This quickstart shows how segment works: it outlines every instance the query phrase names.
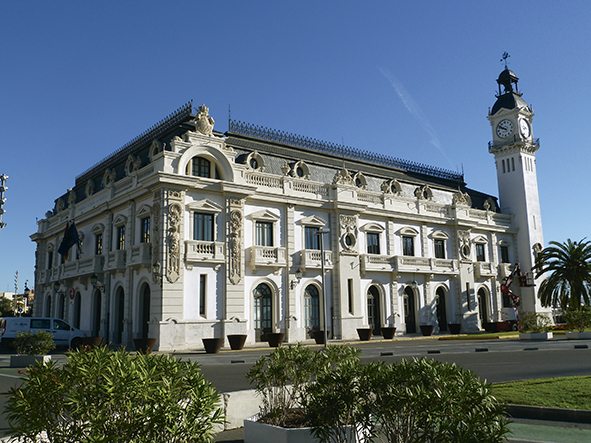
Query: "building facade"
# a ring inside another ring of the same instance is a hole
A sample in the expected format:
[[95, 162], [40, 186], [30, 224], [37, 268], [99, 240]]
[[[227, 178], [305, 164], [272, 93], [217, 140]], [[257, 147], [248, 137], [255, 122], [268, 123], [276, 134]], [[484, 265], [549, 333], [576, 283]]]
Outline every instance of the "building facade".
[[[308, 340], [313, 330], [329, 330], [332, 338], [357, 339], [357, 328], [372, 328], [378, 335], [382, 326], [395, 326], [398, 334], [415, 334], [422, 324], [434, 325], [436, 332], [446, 332], [451, 324], [461, 324], [464, 331], [479, 330], [487, 323], [511, 318], [513, 310], [498, 288], [518, 261], [526, 272], [543, 243], [535, 167], [535, 152], [539, 145], [532, 137], [531, 124], [533, 113], [515, 89], [517, 78], [504, 71], [497, 82], [507, 90], [500, 92], [489, 118], [494, 132], [489, 148], [497, 164], [500, 199], [466, 187], [462, 174], [230, 120], [227, 133], [215, 132], [213, 120], [204, 104], [195, 113], [191, 102], [76, 178], [75, 186], [57, 199], [31, 238], [37, 243], [35, 315], [62, 317], [91, 335], [102, 336], [109, 342], [127, 344], [139, 337], [157, 338], [157, 348], [164, 351], [202, 349], [201, 339], [246, 333], [248, 342], [264, 341], [266, 332], [284, 332], [287, 343]], [[58, 252], [66, 224], [75, 222], [80, 241], [65, 258]], [[540, 310], [534, 287], [512, 287], [529, 311]]]

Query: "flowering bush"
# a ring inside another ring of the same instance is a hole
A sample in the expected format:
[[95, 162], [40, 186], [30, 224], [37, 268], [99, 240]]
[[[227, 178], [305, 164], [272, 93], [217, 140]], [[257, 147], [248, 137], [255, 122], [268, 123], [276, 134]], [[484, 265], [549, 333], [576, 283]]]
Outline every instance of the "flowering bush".
[[200, 443], [213, 441], [213, 426], [224, 422], [219, 393], [204, 379], [197, 363], [179, 360], [171, 357], [139, 354], [133, 356], [123, 350], [113, 352], [104, 347], [98, 347], [87, 350], [75, 351], [69, 354], [67, 361], [62, 368], [51, 361], [44, 365], [39, 363], [29, 368], [23, 380], [23, 385], [10, 389], [6, 409], [12, 433], [22, 442], [37, 442], [40, 435], [45, 433], [49, 442], [71, 443], [78, 442], [87, 443], [121, 441], [133, 443], [146, 443], [155, 441]]
[[552, 321], [547, 315], [536, 313], [525, 313], [520, 316], [520, 332], [527, 333], [543, 333], [551, 331], [553, 327]]
[[19, 355], [44, 355], [55, 348], [56, 346], [53, 340], [53, 336], [50, 332], [44, 331], [37, 331], [33, 333], [29, 331], [24, 332], [22, 331], [17, 331], [16, 337], [14, 340], [13, 344], [16, 350]]
[[586, 328], [591, 327], [591, 306], [581, 306], [580, 310], [576, 308], [571, 308], [567, 309], [563, 316], [566, 323], [566, 329], [571, 331], [576, 329], [580, 332], [584, 332]]

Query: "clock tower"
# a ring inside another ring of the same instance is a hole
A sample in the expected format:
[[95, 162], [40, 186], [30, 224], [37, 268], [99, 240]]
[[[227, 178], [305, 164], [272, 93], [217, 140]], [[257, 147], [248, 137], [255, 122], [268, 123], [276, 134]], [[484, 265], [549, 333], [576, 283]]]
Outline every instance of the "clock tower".
[[[534, 115], [532, 107], [527, 105], [518, 89], [518, 79], [514, 72], [506, 67], [497, 80], [499, 90], [496, 101], [489, 113], [488, 118], [492, 128], [493, 140], [489, 144], [489, 152], [495, 156], [501, 213], [512, 214], [517, 233], [514, 237], [516, 245], [512, 245], [515, 258], [524, 273], [530, 273], [537, 253], [543, 248], [543, 235], [538, 190], [535, 153], [539, 148], [539, 140], [533, 138], [532, 121]], [[534, 282], [535, 286], [520, 287], [521, 303], [520, 312], [538, 312], [543, 310], [537, 296], [537, 289], [543, 277]], [[515, 286], [519, 286], [519, 282], [515, 281], [511, 289], [517, 293]]]

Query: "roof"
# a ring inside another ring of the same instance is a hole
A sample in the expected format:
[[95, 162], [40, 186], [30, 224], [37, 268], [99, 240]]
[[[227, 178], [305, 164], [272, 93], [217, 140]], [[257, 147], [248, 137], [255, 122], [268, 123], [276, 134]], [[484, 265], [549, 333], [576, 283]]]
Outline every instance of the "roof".
[[516, 108], [527, 107], [527, 103], [523, 100], [519, 94], [514, 92], [510, 92], [499, 96], [493, 107], [491, 111], [492, 116], [502, 108], [510, 110]]

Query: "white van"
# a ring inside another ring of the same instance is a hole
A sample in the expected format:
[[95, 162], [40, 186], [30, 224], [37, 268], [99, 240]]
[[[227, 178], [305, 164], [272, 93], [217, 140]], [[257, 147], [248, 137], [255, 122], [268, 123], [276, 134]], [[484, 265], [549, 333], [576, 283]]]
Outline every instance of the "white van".
[[4, 347], [10, 345], [15, 338], [18, 331], [27, 332], [46, 331], [52, 333], [54, 337], [54, 341], [57, 346], [70, 346], [77, 347], [80, 343], [80, 338], [87, 337], [85, 333], [69, 325], [66, 321], [57, 318], [39, 317], [5, 317], [0, 319], [0, 345]]

